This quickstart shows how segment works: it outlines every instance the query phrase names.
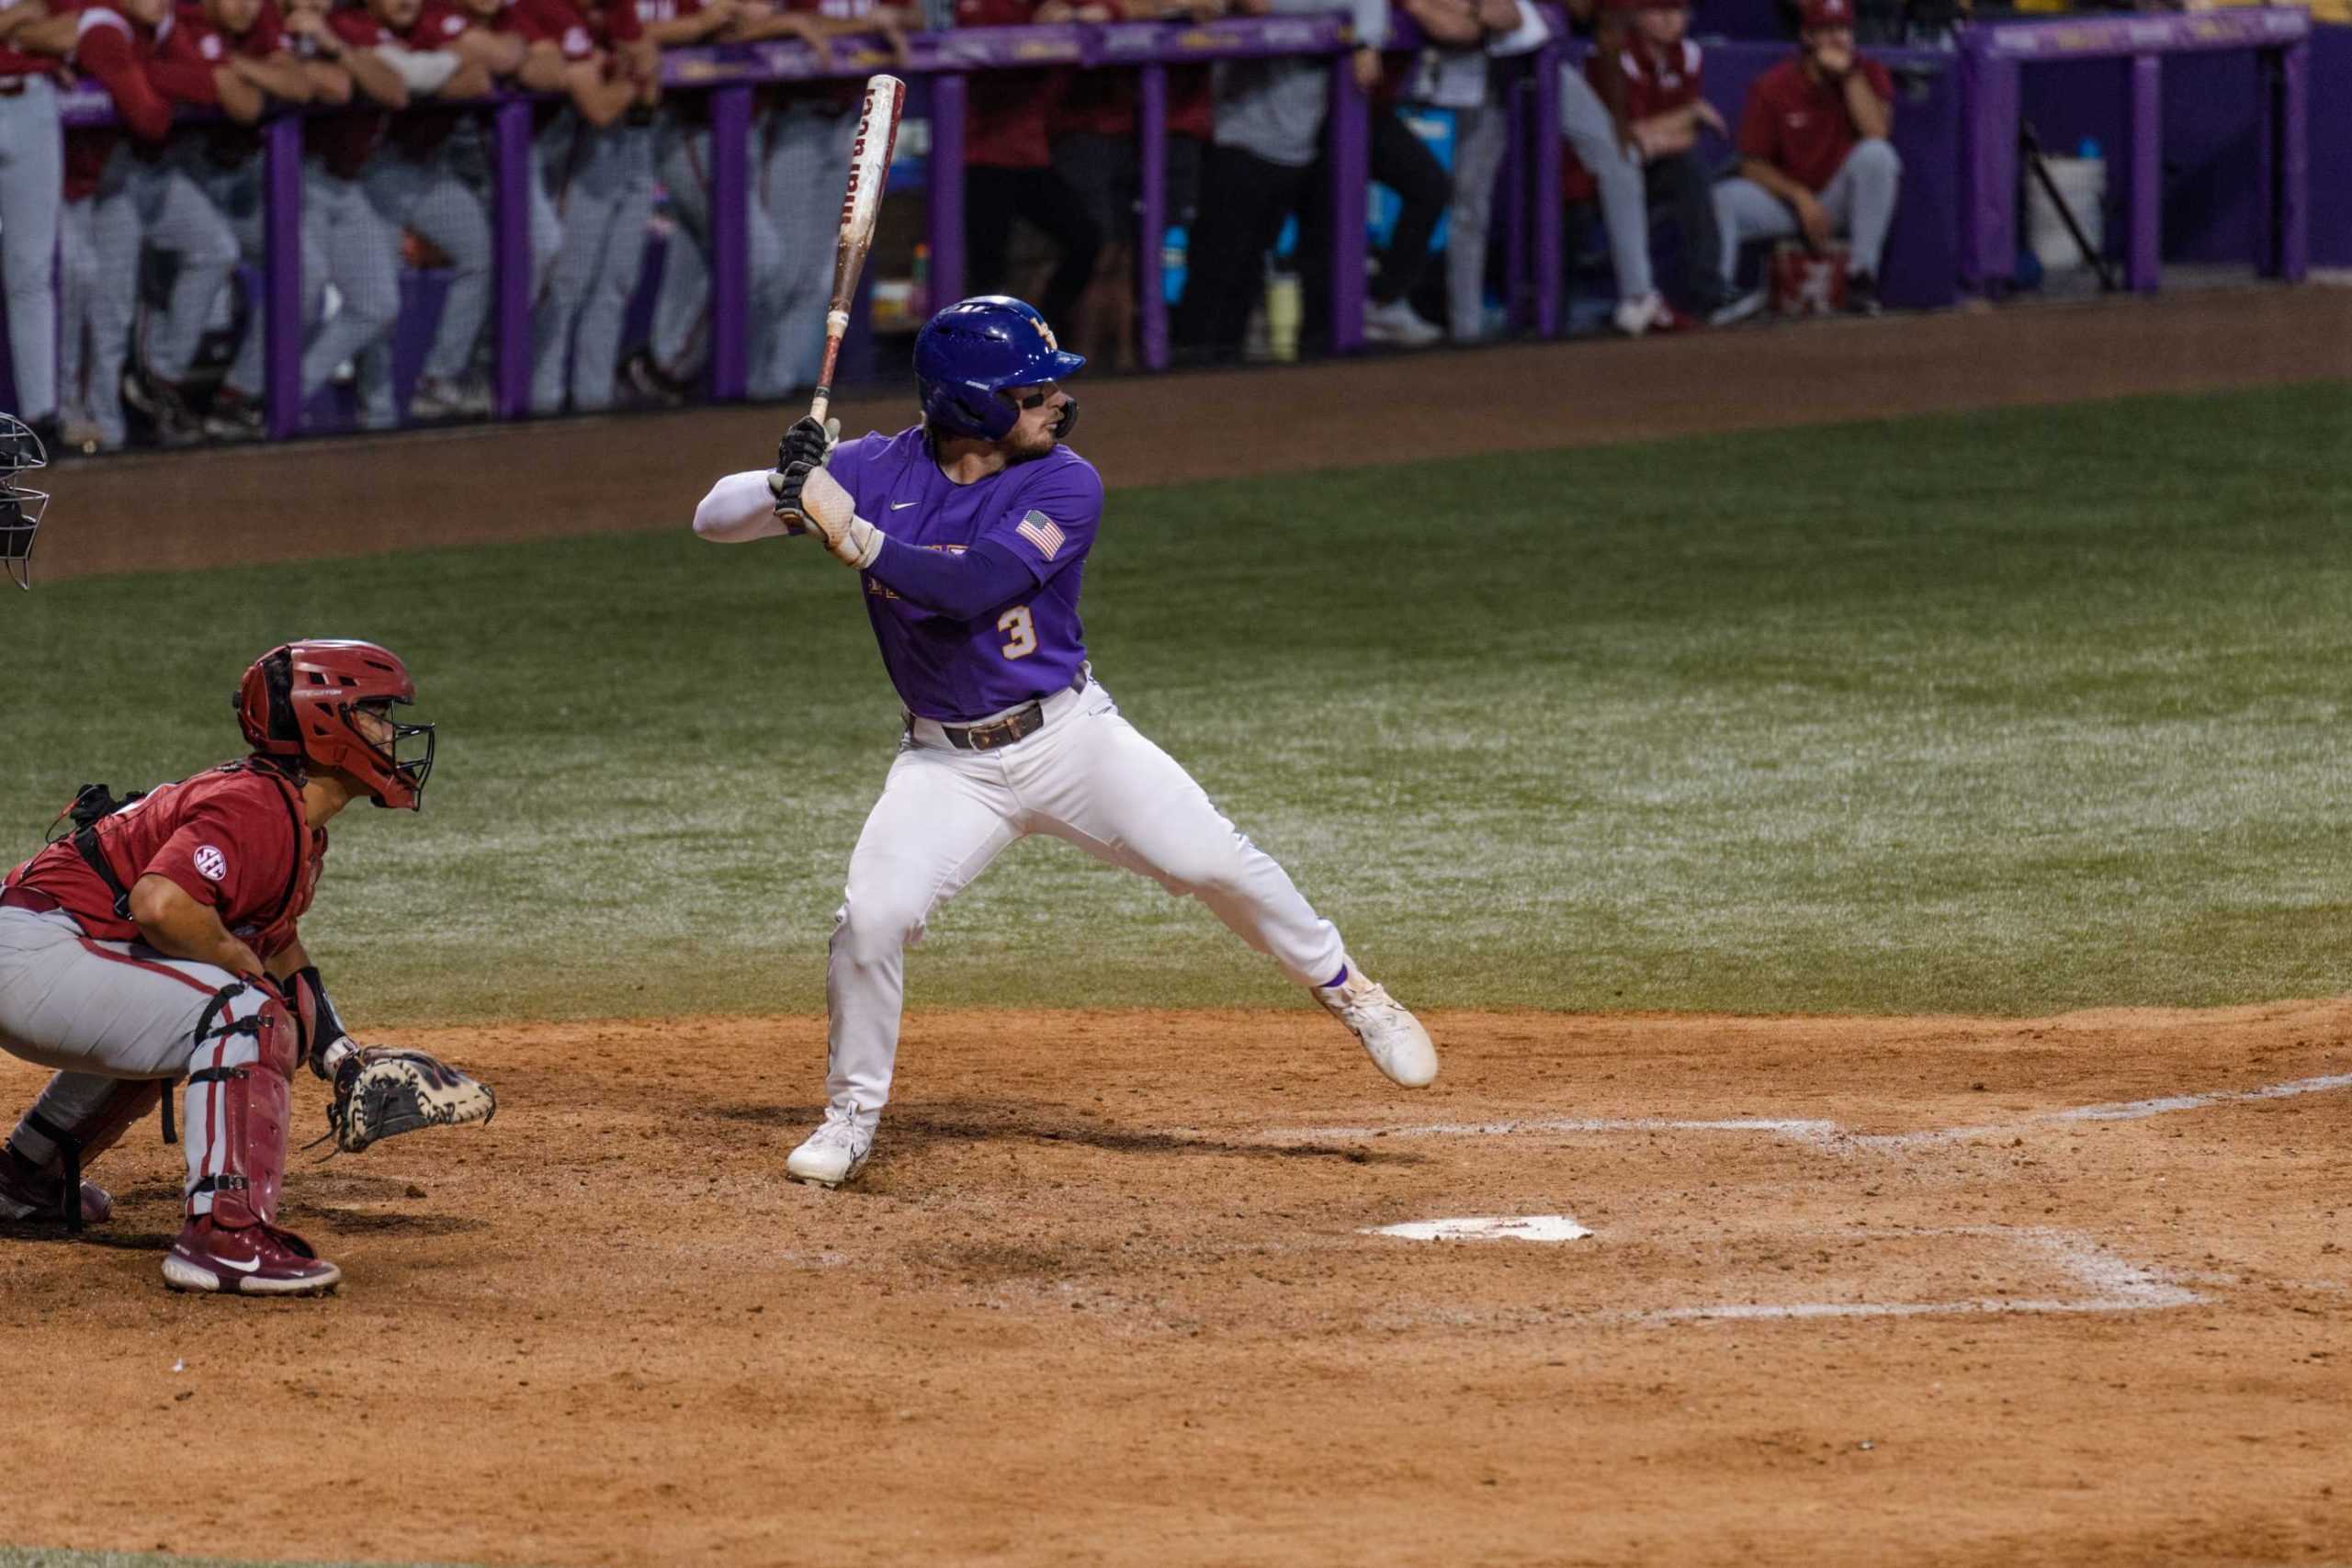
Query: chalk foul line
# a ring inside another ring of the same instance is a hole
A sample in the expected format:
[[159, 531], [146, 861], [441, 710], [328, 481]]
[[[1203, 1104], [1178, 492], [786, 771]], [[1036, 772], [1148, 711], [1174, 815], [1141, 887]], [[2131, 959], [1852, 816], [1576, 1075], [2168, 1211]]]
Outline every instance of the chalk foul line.
[[1842, 1150], [1898, 1149], [1952, 1143], [2065, 1122], [2130, 1121], [2222, 1105], [2274, 1100], [2352, 1089], [2352, 1072], [2296, 1079], [2246, 1090], [2190, 1093], [2138, 1100], [2085, 1105], [2033, 1113], [2010, 1122], [1891, 1134], [1856, 1134], [1828, 1120], [1751, 1117], [1713, 1119], [1625, 1118], [1554, 1118], [1429, 1123], [1386, 1127], [1340, 1126], [1272, 1131], [1262, 1135], [1262, 1142], [1287, 1144], [1340, 1139], [1630, 1134], [1665, 1132], [1713, 1132], [1764, 1134], [1815, 1146]]

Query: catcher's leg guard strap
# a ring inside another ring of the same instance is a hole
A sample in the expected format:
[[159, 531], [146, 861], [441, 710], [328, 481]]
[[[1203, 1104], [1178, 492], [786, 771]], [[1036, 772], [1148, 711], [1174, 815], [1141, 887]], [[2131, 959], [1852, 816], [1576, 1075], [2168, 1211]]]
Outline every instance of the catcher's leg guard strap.
[[83, 1145], [73, 1134], [51, 1122], [35, 1110], [27, 1111], [21, 1125], [47, 1139], [56, 1151], [45, 1169], [62, 1173], [58, 1216], [69, 1233], [78, 1233], [82, 1227], [80, 1194]]
[[9, 1146], [33, 1166], [62, 1177], [61, 1217], [70, 1231], [79, 1231], [82, 1222], [80, 1189], [84, 1166], [109, 1148], [160, 1100], [164, 1086], [155, 1080], [102, 1079], [85, 1074], [60, 1074], [50, 1083], [9, 1140]]
[[295, 1021], [280, 1003], [261, 989], [240, 985], [222, 989], [200, 1023], [184, 1097], [185, 1149], [188, 1164], [187, 1213], [191, 1218], [210, 1213], [218, 1224], [232, 1229], [275, 1222], [290, 1119], [290, 1077], [299, 1056], [299, 1032]]

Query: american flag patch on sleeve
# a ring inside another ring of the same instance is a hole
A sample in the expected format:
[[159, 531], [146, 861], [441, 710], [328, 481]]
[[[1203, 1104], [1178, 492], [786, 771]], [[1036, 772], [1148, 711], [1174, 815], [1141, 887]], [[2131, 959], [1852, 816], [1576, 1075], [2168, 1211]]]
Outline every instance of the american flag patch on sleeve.
[[1066, 542], [1066, 536], [1060, 528], [1041, 513], [1034, 510], [1026, 514], [1014, 530], [1035, 547], [1046, 560], [1052, 560]]

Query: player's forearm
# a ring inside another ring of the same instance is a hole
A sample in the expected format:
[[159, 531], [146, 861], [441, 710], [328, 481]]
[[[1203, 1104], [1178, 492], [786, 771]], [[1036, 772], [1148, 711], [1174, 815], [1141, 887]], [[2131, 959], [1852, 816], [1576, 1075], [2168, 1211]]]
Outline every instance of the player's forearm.
[[1843, 85], [1844, 96], [1850, 118], [1858, 134], [1865, 139], [1884, 139], [1890, 134], [1892, 120], [1892, 105], [1879, 97], [1867, 74], [1858, 64], [1849, 72]]
[[647, 25], [643, 36], [658, 46], [668, 47], [698, 43], [723, 28], [729, 19], [728, 12], [712, 11]]
[[517, 82], [529, 90], [543, 92], [560, 92], [566, 90], [568, 83], [568, 67], [560, 51], [551, 44], [539, 42], [529, 45], [516, 74]]
[[790, 532], [774, 512], [775, 502], [765, 470], [752, 470], [726, 476], [716, 483], [696, 508], [693, 524], [695, 534], [707, 541], [729, 544], [786, 535]]
[[398, 109], [407, 107], [410, 90], [398, 71], [374, 50], [352, 49], [340, 57], [342, 63], [361, 93], [372, 101], [388, 108]]
[[637, 85], [625, 78], [605, 79], [601, 62], [578, 62], [568, 71], [571, 95], [576, 112], [594, 128], [602, 129], [617, 122], [629, 107], [636, 96]]
[[222, 925], [215, 910], [198, 902], [168, 877], [152, 874], [141, 876], [130, 891], [130, 914], [147, 945], [169, 958], [208, 964], [237, 976], [264, 973], [263, 960]]
[[1744, 158], [1739, 171], [1742, 175], [1793, 208], [1800, 199], [1813, 194], [1800, 183], [1772, 164], [1755, 158]]
[[297, 936], [276, 952], [268, 955], [265, 961], [266, 972], [272, 978], [285, 981], [303, 968], [311, 966], [311, 961], [303, 943]]
[[1651, 157], [1668, 156], [1686, 151], [1696, 142], [1695, 114], [1686, 108], [1671, 110], [1634, 122], [1632, 129], [1636, 141], [1645, 155]]
[[311, 85], [313, 100], [330, 106], [348, 105], [353, 96], [353, 83], [349, 73], [338, 64], [324, 61], [308, 61], [303, 63], [304, 71]]
[[931, 550], [886, 538], [880, 552], [865, 570], [876, 580], [910, 604], [958, 620], [969, 620], [1034, 590], [1036, 582], [1024, 564], [1000, 546], [986, 542], [962, 553]]
[[522, 64], [526, 57], [526, 45], [523, 39], [513, 35], [495, 33], [481, 28], [471, 28], [452, 39], [447, 46], [469, 65], [478, 65], [493, 76], [512, 75]]
[[259, 86], [231, 67], [217, 68], [214, 73], [214, 89], [222, 110], [232, 122], [251, 124], [259, 120], [266, 106], [265, 94]]
[[305, 1057], [319, 1077], [331, 1078], [342, 1058], [357, 1049], [325, 989], [322, 978], [298, 937], [267, 959], [268, 971], [293, 1009], [302, 1032]]
[[313, 94], [313, 85], [299, 61], [288, 55], [279, 54], [262, 61], [238, 56], [231, 62], [240, 74], [277, 100], [287, 103], [308, 102]]

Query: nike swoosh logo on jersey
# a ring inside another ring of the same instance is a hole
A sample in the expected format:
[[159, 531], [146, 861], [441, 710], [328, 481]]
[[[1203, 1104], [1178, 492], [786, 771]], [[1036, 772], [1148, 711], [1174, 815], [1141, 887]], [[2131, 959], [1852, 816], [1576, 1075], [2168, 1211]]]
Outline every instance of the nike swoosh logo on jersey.
[[910, 502], [890, 503], [890, 511], [902, 510], [919, 503], [910, 500]]

